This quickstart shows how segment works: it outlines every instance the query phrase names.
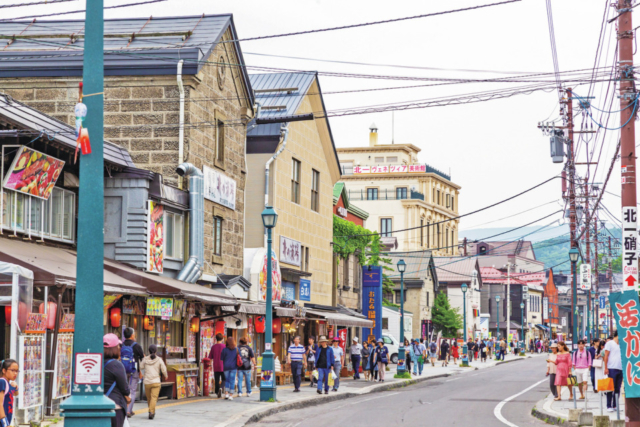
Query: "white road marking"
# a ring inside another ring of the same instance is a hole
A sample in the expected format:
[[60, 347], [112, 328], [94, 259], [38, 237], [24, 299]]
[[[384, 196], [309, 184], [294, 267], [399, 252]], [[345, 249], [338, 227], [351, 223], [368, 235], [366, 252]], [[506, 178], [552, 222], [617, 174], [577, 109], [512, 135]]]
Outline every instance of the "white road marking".
[[395, 392], [397, 393], [386, 394], [382, 396], [373, 397], [368, 399], [365, 399], [348, 403], [335, 407], [331, 408], [334, 409], [339, 409], [347, 406], [351, 406], [357, 404], [381, 398], [395, 395], [399, 394], [399, 392]]
[[455, 379], [450, 379], [445, 381], [445, 382], [449, 382], [458, 380], [461, 378], [453, 378]]
[[514, 395], [507, 398], [498, 404], [494, 409], [494, 416], [504, 424], [510, 427], [518, 427], [517, 425], [510, 422], [503, 417], [501, 413], [501, 409], [503, 408], [506, 403], [527, 392], [542, 383], [549, 380], [545, 378], [522, 391]]

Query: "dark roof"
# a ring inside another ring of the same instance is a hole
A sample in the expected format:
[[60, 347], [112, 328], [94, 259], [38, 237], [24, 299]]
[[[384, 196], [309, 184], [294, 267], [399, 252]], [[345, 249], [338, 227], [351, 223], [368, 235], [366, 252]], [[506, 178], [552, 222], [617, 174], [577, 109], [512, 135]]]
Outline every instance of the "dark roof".
[[[0, 122], [5, 122], [10, 123], [20, 128], [33, 130], [37, 132], [46, 131], [49, 139], [56, 142], [64, 145], [73, 150], [76, 148], [75, 129], [65, 123], [47, 115], [29, 106], [0, 93]], [[104, 141], [104, 161], [120, 167], [135, 167], [128, 151], [112, 143]]]
[[[233, 39], [238, 40], [232, 14], [192, 16], [125, 18], [104, 20], [104, 43], [105, 55], [105, 75], [176, 75], [176, 65], [180, 59], [184, 59], [183, 74], [196, 74], [206, 64], [197, 61], [206, 61], [225, 32], [229, 28]], [[0, 39], [0, 77], [75, 76], [82, 76], [84, 37], [84, 20], [53, 20], [49, 21], [0, 21], [0, 36], [19, 36], [15, 39]], [[236, 41], [228, 45], [234, 48], [242, 66], [242, 73], [248, 87], [249, 81], [239, 43]]]

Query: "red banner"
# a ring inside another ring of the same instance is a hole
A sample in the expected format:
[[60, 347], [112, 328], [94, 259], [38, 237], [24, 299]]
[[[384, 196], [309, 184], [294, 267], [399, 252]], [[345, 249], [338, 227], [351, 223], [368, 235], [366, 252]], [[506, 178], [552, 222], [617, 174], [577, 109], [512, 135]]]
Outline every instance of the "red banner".
[[338, 331], [339, 345], [342, 349], [345, 354], [346, 354], [346, 345], [347, 333], [347, 329], [339, 329]]

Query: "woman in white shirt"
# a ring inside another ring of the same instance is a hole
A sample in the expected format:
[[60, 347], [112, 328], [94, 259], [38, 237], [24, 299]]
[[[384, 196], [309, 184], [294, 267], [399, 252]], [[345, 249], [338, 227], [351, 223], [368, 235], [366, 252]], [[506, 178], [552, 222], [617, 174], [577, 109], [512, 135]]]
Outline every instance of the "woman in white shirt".
[[555, 385], [556, 369], [556, 363], [558, 348], [558, 344], [552, 344], [551, 347], [552, 352], [547, 360], [547, 371], [546, 375], [550, 377], [550, 389], [555, 399], [558, 397], [557, 393], [557, 389]]
[[[597, 388], [598, 380], [608, 378], [608, 376], [604, 374], [604, 351], [605, 341], [600, 339], [596, 347], [596, 355], [593, 364], [595, 372], [595, 376], [596, 390]], [[595, 361], [599, 360], [599, 362]]]

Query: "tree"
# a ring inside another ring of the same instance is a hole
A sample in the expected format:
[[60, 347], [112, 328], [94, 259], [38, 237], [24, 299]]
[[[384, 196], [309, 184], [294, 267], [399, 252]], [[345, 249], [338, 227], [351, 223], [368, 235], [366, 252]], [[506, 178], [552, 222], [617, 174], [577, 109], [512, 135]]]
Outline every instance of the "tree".
[[463, 326], [463, 320], [458, 308], [455, 309], [451, 308], [450, 303], [447, 296], [444, 292], [440, 292], [436, 297], [432, 311], [432, 322], [435, 330], [442, 332], [442, 335], [446, 337], [453, 337], [457, 336], [458, 332]]

